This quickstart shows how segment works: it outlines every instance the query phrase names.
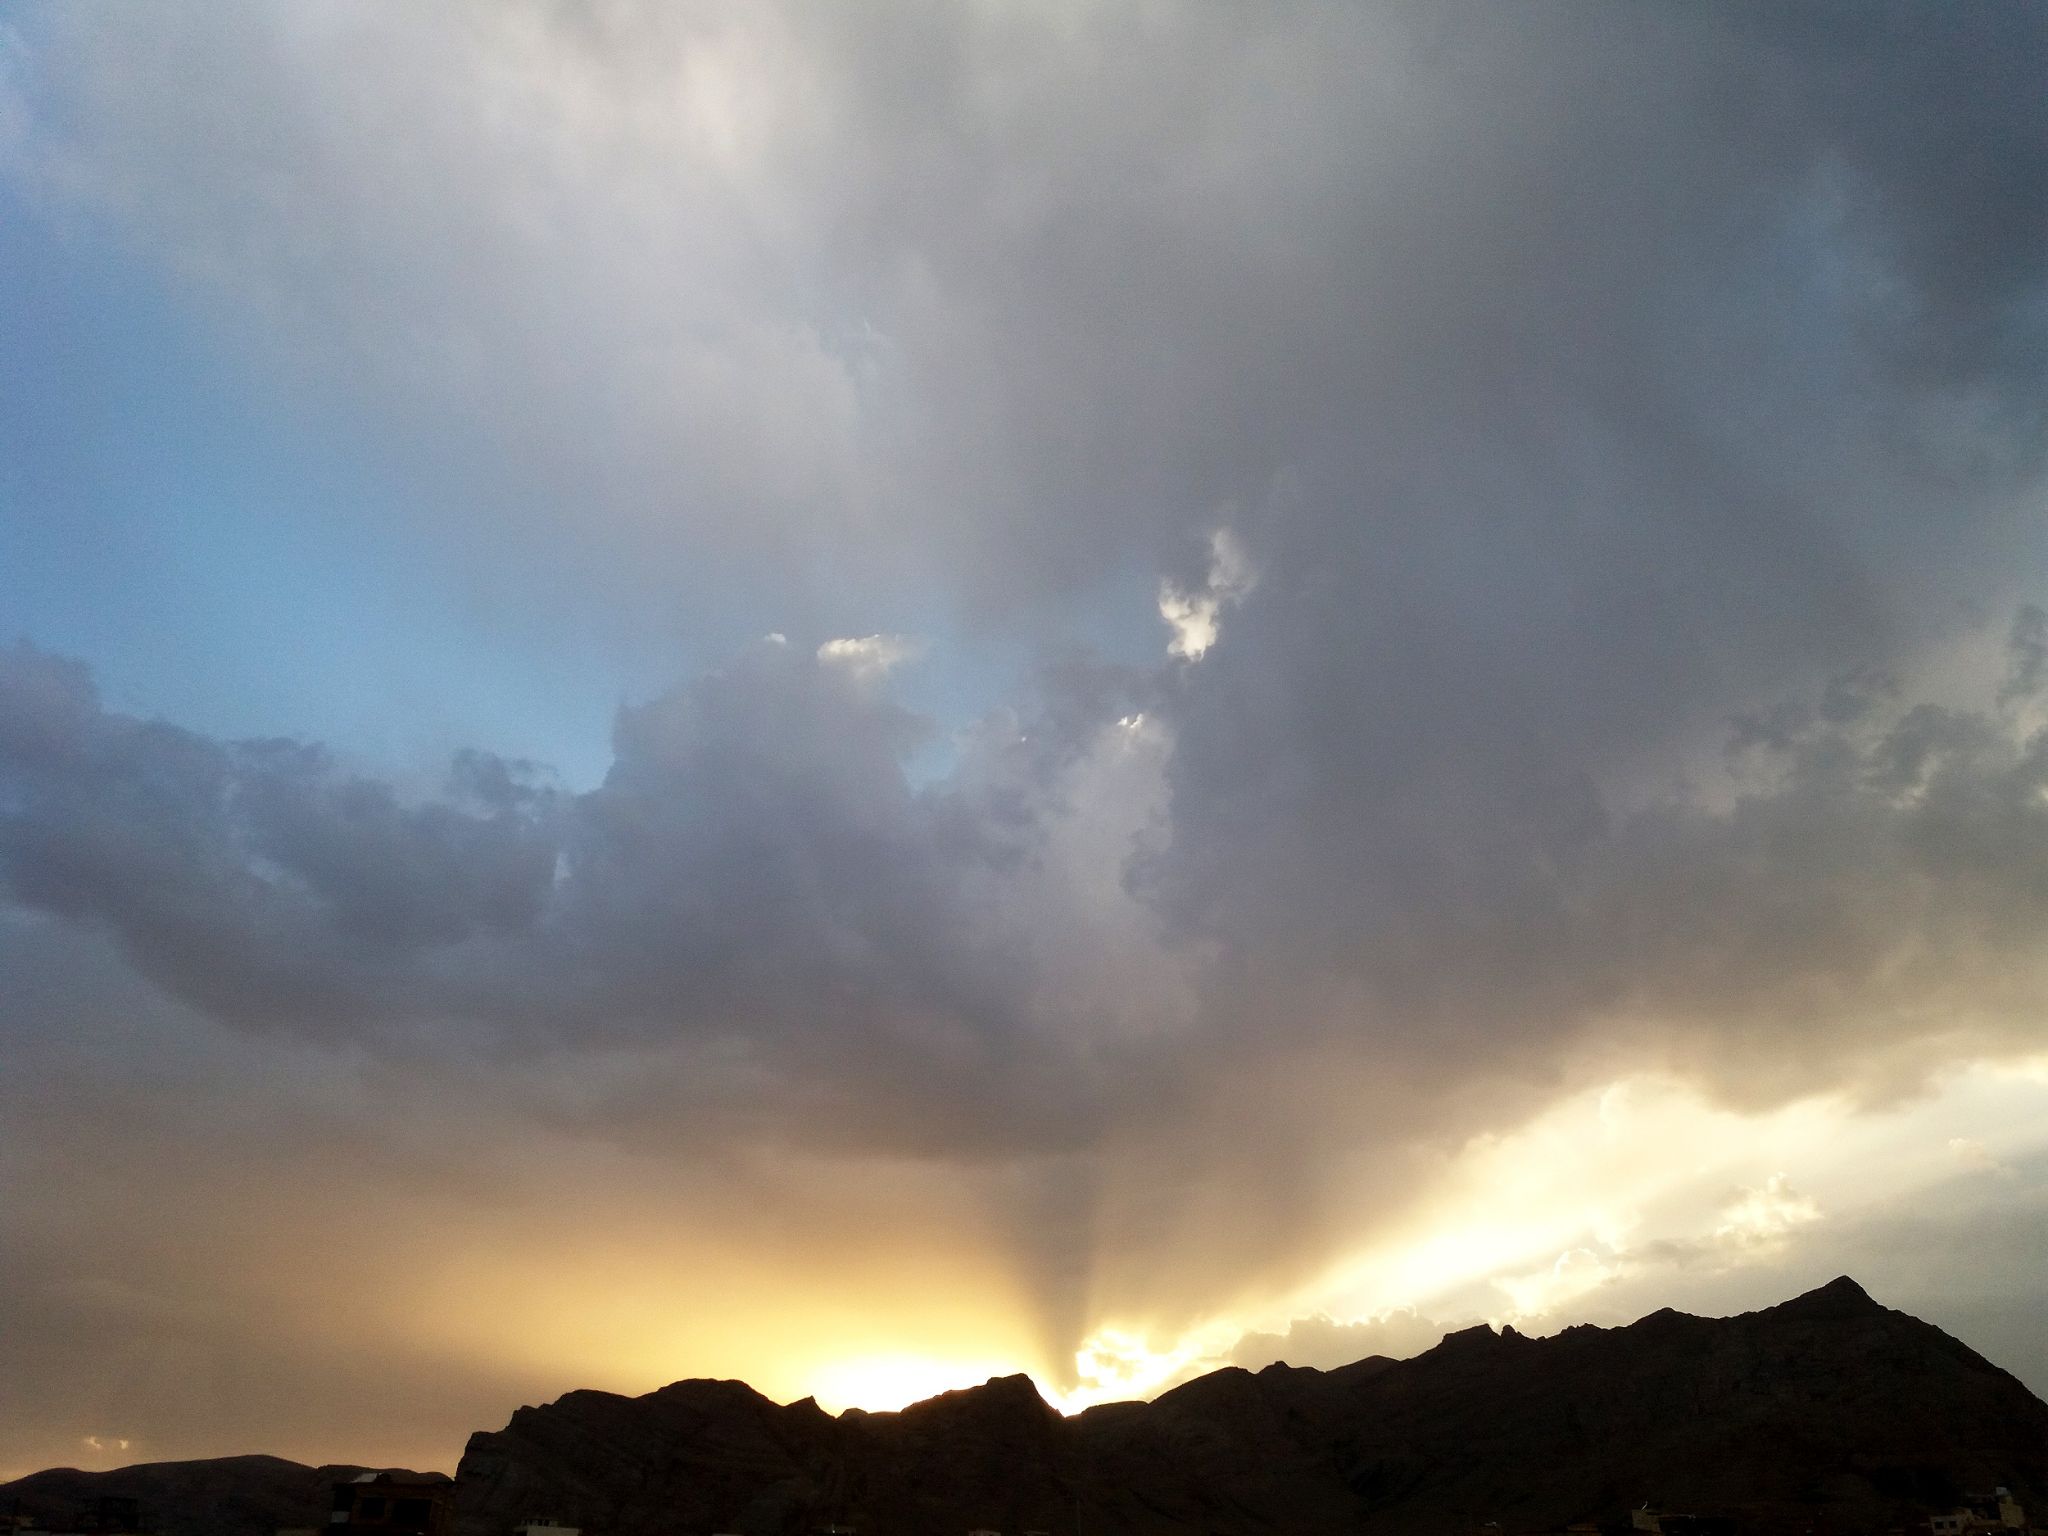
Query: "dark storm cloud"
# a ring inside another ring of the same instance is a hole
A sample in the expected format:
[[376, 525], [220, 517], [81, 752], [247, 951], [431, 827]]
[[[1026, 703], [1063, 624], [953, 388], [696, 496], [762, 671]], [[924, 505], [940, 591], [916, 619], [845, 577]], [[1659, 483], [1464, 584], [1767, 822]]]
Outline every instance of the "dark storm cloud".
[[[1063, 816], [1056, 760], [1125, 725], [1084, 714], [1067, 728], [1008, 733], [1000, 771], [972, 758], [957, 778], [913, 791], [901, 765], [922, 727], [873, 680], [767, 642], [723, 670], [620, 716], [614, 767], [599, 790], [568, 797], [474, 753], [458, 758], [448, 797], [414, 804], [295, 742], [220, 743], [104, 711], [79, 665], [16, 646], [0, 672], [0, 866], [18, 903], [106, 931], [166, 990], [238, 1027], [347, 1038], [453, 1023], [528, 1049], [655, 1047], [698, 1036], [750, 1041], [801, 1078], [847, 1074], [896, 1110], [957, 1091], [974, 1109], [929, 1151], [968, 1151], [1005, 1100], [1031, 1094], [1039, 1137], [1064, 1138], [1085, 1085], [1035, 1082], [1093, 1045], [1097, 1020], [1041, 1006], [1058, 973], [1031, 954], [1036, 909], [1016, 903]], [[1201, 1081], [1234, 1057], [1286, 1058], [1342, 1040], [1409, 1089], [1484, 1065], [1539, 1071], [1545, 1055], [1605, 1026], [1636, 1030], [1653, 1053], [1716, 1071], [1728, 1092], [1772, 1095], [1893, 1040], [1975, 1029], [1984, 1048], [2025, 1043], [2047, 979], [2032, 952], [2048, 911], [2048, 736], [2014, 728], [2015, 687], [2033, 671], [2022, 621], [2002, 713], [1906, 702], [1853, 678], [1733, 729], [1741, 786], [1722, 808], [1673, 799], [1615, 814], [1583, 779], [1546, 794], [1540, 753], [1444, 755], [1424, 788], [1376, 782], [1369, 759], [1351, 758], [1342, 783], [1357, 804], [1240, 801], [1223, 843], [1179, 806], [1166, 854], [1144, 854], [1145, 825], [1099, 851], [1101, 867], [1197, 916], [1128, 963], [1165, 963], [1197, 935], [1213, 945], [1206, 1015], [1152, 1020], [1163, 1031], [1118, 1060], [1136, 1079]], [[1196, 856], [1228, 862], [1187, 884]]]
[[[185, 999], [236, 1023], [314, 1030], [344, 1019], [354, 1028], [375, 1021], [383, 978], [407, 974], [419, 956], [532, 926], [554, 869], [544, 816], [511, 800], [478, 810], [449, 801], [402, 807], [389, 786], [340, 771], [318, 747], [288, 741], [216, 742], [164, 723], [129, 719], [103, 711], [85, 667], [18, 644], [0, 656], [0, 757], [4, 757], [0, 865], [17, 899], [33, 907], [116, 932], [144, 971]], [[457, 766], [458, 787], [483, 787], [510, 770], [467, 756]]]
[[[945, 1125], [946, 1151], [1017, 1136], [999, 1102], [1079, 1089], [1033, 1084], [1059, 1042], [1032, 1037], [1030, 940], [996, 918], [1006, 888], [1028, 884], [1061, 772], [1129, 688], [1098, 668], [1052, 675], [1046, 710], [1023, 730], [1000, 724], [944, 786], [914, 792], [902, 762], [929, 729], [858, 668], [800, 653], [776, 639], [670, 694], [619, 714], [613, 768], [598, 790], [567, 796], [531, 767], [468, 751], [458, 756], [442, 795], [407, 802], [391, 786], [345, 770], [318, 746], [282, 740], [225, 743], [104, 710], [83, 665], [20, 645], [0, 654], [0, 874], [17, 903], [111, 934], [141, 971], [180, 999], [233, 1026], [334, 1040], [395, 1038], [409, 1029], [527, 1053], [723, 1039], [750, 1043], [741, 1071], [794, 1075], [782, 1088], [826, 1136], [841, 1113], [861, 1124], [852, 1134], [917, 1144]], [[1036, 1104], [1035, 1137], [1069, 1135], [1061, 1105]], [[960, 1116], [920, 1096], [968, 1093]]]
[[1999, 711], [1912, 702], [1856, 673], [1730, 728], [1733, 777], [1725, 804], [1662, 793], [1638, 810], [1615, 811], [1599, 795], [1583, 754], [1545, 732], [1522, 693], [1483, 677], [1460, 678], [1451, 693], [1477, 715], [1435, 709], [1375, 675], [1359, 679], [1352, 718], [1317, 710], [1292, 732], [1273, 717], [1298, 701], [1274, 687], [1215, 723], [1193, 716], [1176, 755], [1175, 847], [1152, 874], [1189, 929], [1222, 944], [1218, 1029], [1260, 1008], [1291, 1021], [1264, 1031], [1353, 1034], [1406, 1079], [1454, 1080], [1472, 1069], [1522, 1071], [1573, 1036], [1618, 1027], [1652, 1060], [1706, 1070], [1725, 1093], [1761, 1099], [1857, 1076], [1914, 1035], [1968, 1037], [1987, 1050], [2032, 1043], [2044, 976], [2033, 949], [2048, 916], [2048, 738], [2005, 711], [2037, 699], [2039, 683], [2023, 619]]
[[[50, 75], [71, 81], [75, 114], [16, 154], [29, 186], [111, 208], [327, 382], [357, 388], [384, 436], [424, 434], [437, 471], [484, 480], [491, 558], [565, 568], [609, 592], [706, 590], [743, 571], [783, 602], [844, 610], [848, 589], [935, 582], [979, 619], [1033, 629], [1045, 595], [1087, 588], [1107, 563], [1180, 564], [1231, 507], [1249, 515], [1287, 475], [1307, 487], [1307, 516], [1378, 552], [1373, 571], [1486, 578], [1490, 555], [1571, 563], [1649, 504], [1689, 495], [1701, 510], [1632, 535], [1636, 554], [1747, 566], [1810, 598], [1858, 555], [1982, 562], [1993, 529], [1936, 547], [1923, 510], [1961, 487], [1901, 484], [1919, 466], [2038, 459], [2043, 21], [2028, 8], [1841, 7], [1361, 8], [986, 10], [887, 4], [849, 12], [708, 6], [679, 11], [218, 12], [148, 16], [117, 29], [46, 14]], [[1853, 506], [1864, 549], [1842, 548], [1831, 520]]]
[[[1071, 32], [959, 11], [780, 21], [759, 48], [809, 70], [831, 125], [770, 113], [753, 184], [675, 181], [679, 209], [764, 197], [785, 216], [733, 250], [776, 246], [814, 280], [828, 373], [849, 315], [883, 338], [806, 529], [832, 548], [850, 484], [898, 501], [879, 538], [921, 540], [962, 599], [1073, 582], [1099, 556], [1136, 551], [1195, 588], [1208, 527], [1234, 524], [1259, 578], [1212, 655], [1158, 682], [1172, 735], [1170, 826], [1131, 849], [1133, 891], [1217, 955], [1209, 1032], [1229, 1038], [1285, 997], [1283, 1033], [1351, 1032], [1442, 1072], [1568, 1036], [1592, 1015], [1748, 1021], [1784, 1012], [1803, 986], [1864, 974], [1924, 925], [1956, 817], [1882, 781], [1913, 752], [1971, 812], [2028, 822], [2025, 758], [2002, 763], [1990, 727], [1955, 713], [1782, 736], [1785, 776], [1727, 813], [1674, 804], [1619, 815], [1644, 775], [1738, 712], [1819, 688], [1830, 673], [1901, 664], [1957, 622], [1957, 603], [2007, 601], [2012, 557], [2028, 549], [2042, 397], [2043, 22], [2030, 12], [1788, 7], [1521, 12], [1300, 7], [1248, 17], [1087, 12]], [[918, 724], [845, 674], [770, 649], [623, 717], [607, 785], [573, 802], [483, 756], [450, 798], [413, 805], [302, 744], [224, 744], [95, 712], [79, 679], [40, 682], [45, 739], [26, 744], [8, 862], [21, 899], [111, 925], [151, 975], [229, 1018], [316, 1031], [428, 1016], [607, 1040], [681, 1029], [963, 1051], [963, 1073], [997, 1072], [1041, 978], [983, 879], [1045, 812], [1044, 783], [913, 793], [900, 768]], [[349, 305], [348, 346], [368, 346], [474, 252], [419, 177], [377, 174], [396, 141], [332, 137], [349, 104], [293, 92], [275, 15], [237, 39], [256, 60], [231, 115], [197, 107], [171, 127], [225, 164], [299, 153], [267, 216], [302, 237], [347, 217], [352, 264], [316, 283], [307, 242], [257, 241], [215, 177], [112, 125], [68, 149], [193, 258], [308, 296], [294, 333], [322, 336], [321, 304]], [[599, 501], [687, 465], [701, 491], [679, 526], [741, 525], [789, 499], [763, 468], [622, 420], [617, 401], [553, 401], [560, 371], [517, 363], [562, 325], [602, 349], [622, 326], [687, 327], [686, 298], [640, 287], [613, 210], [560, 249], [473, 263], [432, 321], [504, 361], [478, 399], [507, 422], [564, 403], [563, 431], [504, 434], [548, 454], [616, 453]], [[680, 60], [727, 30], [549, 14], [532, 34], [483, 28], [462, 46], [532, 60], [537, 104], [562, 113], [602, 81], [641, 90], [629, 44]], [[484, 158], [460, 195], [582, 209], [613, 174], [646, 188], [607, 139], [586, 182]], [[723, 247], [691, 268], [699, 285], [778, 325], [791, 296]], [[517, 328], [515, 295], [560, 263], [623, 274], [621, 310], [586, 283]], [[402, 148], [417, 163], [457, 155], [480, 132], [457, 97]], [[786, 391], [793, 355], [724, 335], [721, 368]], [[1036, 733], [1078, 751], [1109, 711]], [[792, 419], [759, 415], [769, 457], [790, 458]], [[318, 201], [291, 194], [316, 164], [334, 165]], [[402, 99], [420, 83], [395, 65], [374, 80]], [[100, 29], [82, 42], [122, 57], [134, 40]], [[122, 103], [145, 125], [169, 90]], [[175, 48], [132, 67], [199, 68]], [[646, 389], [636, 363], [601, 389]]]

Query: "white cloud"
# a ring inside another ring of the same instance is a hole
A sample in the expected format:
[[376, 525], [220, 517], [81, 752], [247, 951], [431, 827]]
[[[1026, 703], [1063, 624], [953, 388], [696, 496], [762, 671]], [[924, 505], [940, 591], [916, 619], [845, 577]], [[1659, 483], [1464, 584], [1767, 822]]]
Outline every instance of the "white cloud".
[[1792, 1231], [1823, 1219], [1817, 1202], [1793, 1189], [1783, 1173], [1777, 1173], [1758, 1188], [1743, 1188], [1721, 1209], [1711, 1232], [1696, 1238], [1667, 1238], [1634, 1246], [1615, 1234], [1597, 1247], [1575, 1245], [1541, 1268], [1493, 1278], [1492, 1285], [1508, 1297], [1517, 1318], [1550, 1318], [1569, 1309], [1599, 1289], [1654, 1268], [1700, 1264], [1722, 1268], [1774, 1258], [1782, 1254]]
[[1494, 1285], [1509, 1298], [1516, 1317], [1544, 1317], [1619, 1277], [1623, 1271], [1622, 1263], [1586, 1248], [1571, 1248], [1558, 1255], [1550, 1265], [1530, 1273], [1495, 1278]]
[[920, 654], [922, 647], [916, 640], [899, 635], [877, 633], [862, 637], [831, 638], [818, 647], [816, 654], [821, 663], [842, 667], [863, 680], [877, 679]]
[[1222, 611], [1237, 604], [1256, 587], [1256, 573], [1241, 540], [1228, 528], [1218, 528], [1210, 538], [1210, 570], [1201, 590], [1185, 593], [1170, 582], [1162, 583], [1158, 600], [1159, 614], [1173, 633], [1168, 645], [1168, 654], [1194, 660], [1205, 654], [1218, 638]]
[[1793, 1229], [1821, 1220], [1823, 1212], [1815, 1201], [1793, 1189], [1783, 1172], [1773, 1174], [1761, 1188], [1746, 1188], [1722, 1211], [1722, 1220], [1713, 1233], [1716, 1241], [1736, 1250], [1751, 1251], [1775, 1249]]
[[1999, 1159], [1980, 1138], [1959, 1136], [1950, 1138], [1946, 1144], [1948, 1152], [1953, 1159], [1971, 1171], [1989, 1173], [2007, 1178], [2016, 1177], [2016, 1170], [2009, 1164]]
[[1253, 1370], [1278, 1360], [1291, 1365], [1328, 1369], [1376, 1355], [1397, 1359], [1409, 1358], [1436, 1345], [1448, 1330], [1443, 1324], [1406, 1307], [1350, 1322], [1342, 1322], [1321, 1314], [1293, 1319], [1282, 1332], [1246, 1332], [1231, 1351], [1232, 1362]]

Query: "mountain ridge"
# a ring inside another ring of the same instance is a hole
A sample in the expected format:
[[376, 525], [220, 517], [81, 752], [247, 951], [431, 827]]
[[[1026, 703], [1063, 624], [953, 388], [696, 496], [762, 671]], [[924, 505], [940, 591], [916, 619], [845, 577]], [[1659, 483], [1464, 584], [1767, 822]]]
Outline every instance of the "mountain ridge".
[[[586, 1388], [515, 1410], [503, 1428], [472, 1434], [457, 1470], [457, 1536], [498, 1536], [531, 1516], [554, 1516], [595, 1536], [669, 1536], [687, 1532], [793, 1536], [831, 1524], [916, 1536], [982, 1529], [1128, 1536], [1377, 1533], [1467, 1529], [1493, 1519], [1504, 1533], [1556, 1530], [1573, 1521], [1621, 1521], [1638, 1504], [1736, 1516], [1754, 1534], [1878, 1532], [2000, 1483], [2035, 1508], [2048, 1503], [2048, 1407], [2010, 1374], [1934, 1326], [1878, 1303], [1847, 1276], [1775, 1306], [1717, 1319], [1662, 1308], [1619, 1328], [1576, 1325], [1544, 1337], [1477, 1324], [1404, 1361], [1375, 1355], [1328, 1371], [1276, 1361], [1256, 1371], [1232, 1365], [1186, 1381], [1150, 1400], [1104, 1403], [1064, 1416], [1020, 1373], [950, 1390], [895, 1411], [827, 1413], [812, 1397], [780, 1405], [742, 1381], [684, 1378], [635, 1397]], [[282, 1493], [352, 1469], [247, 1457], [143, 1465], [102, 1475], [55, 1469], [0, 1487], [0, 1500], [53, 1477], [70, 1484], [179, 1470], [213, 1523], [165, 1520], [166, 1536], [271, 1536], [255, 1516], [280, 1511]], [[224, 1492], [237, 1467], [268, 1494]]]
[[908, 1533], [977, 1529], [1128, 1532], [1409, 1531], [1483, 1515], [1511, 1530], [1559, 1529], [1570, 1520], [1612, 1518], [1645, 1501], [1739, 1514], [1754, 1531], [1872, 1531], [1976, 1488], [2005, 1483], [2039, 1502], [2048, 1491], [2048, 1409], [2020, 1381], [1935, 1327], [1879, 1303], [1847, 1276], [1775, 1306], [1716, 1320], [1664, 1308], [1621, 1328], [1579, 1325], [1542, 1338], [1483, 1324], [1453, 1333], [1409, 1361], [1372, 1357], [1328, 1372], [1277, 1362], [1257, 1372], [1225, 1366], [1143, 1402], [1106, 1403], [1063, 1417], [1021, 1376], [997, 1377], [889, 1412], [791, 1417], [749, 1388], [748, 1422], [707, 1423], [669, 1411], [687, 1401], [702, 1408], [704, 1384], [676, 1383], [614, 1408], [606, 1452], [632, 1464], [621, 1477], [595, 1477], [576, 1453], [575, 1405], [521, 1409], [504, 1430], [473, 1435], [461, 1465], [465, 1536], [486, 1536], [530, 1505], [624, 1536], [680, 1529], [782, 1533], [833, 1522]]

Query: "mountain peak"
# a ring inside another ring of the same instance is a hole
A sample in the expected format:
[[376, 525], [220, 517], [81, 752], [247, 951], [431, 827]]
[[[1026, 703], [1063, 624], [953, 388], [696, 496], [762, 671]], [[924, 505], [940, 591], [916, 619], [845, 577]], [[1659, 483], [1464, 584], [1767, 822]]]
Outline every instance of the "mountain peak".
[[1817, 1317], [1842, 1318], [1885, 1311], [1854, 1278], [1844, 1275], [1773, 1308], [1778, 1312]]
[[1014, 1373], [1006, 1376], [990, 1377], [980, 1385], [953, 1389], [909, 1405], [902, 1412], [913, 1415], [985, 1410], [1014, 1411], [1021, 1409], [1057, 1416], [1056, 1412], [1045, 1400], [1029, 1374]]
[[988, 1378], [979, 1389], [970, 1389], [999, 1400], [1029, 1403], [1039, 1407], [1047, 1407], [1035, 1381], [1027, 1374], [1022, 1372]]
[[1469, 1353], [1495, 1344], [1499, 1337], [1489, 1323], [1478, 1323], [1466, 1328], [1446, 1333], [1438, 1344], [1419, 1358]]

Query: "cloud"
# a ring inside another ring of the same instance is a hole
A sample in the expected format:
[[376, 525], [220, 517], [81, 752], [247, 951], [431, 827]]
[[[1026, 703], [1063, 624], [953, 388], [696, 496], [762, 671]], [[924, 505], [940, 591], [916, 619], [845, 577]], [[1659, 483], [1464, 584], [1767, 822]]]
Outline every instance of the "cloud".
[[1717, 1242], [1733, 1248], [1746, 1250], [1778, 1245], [1793, 1229], [1821, 1219], [1822, 1213], [1816, 1202], [1792, 1189], [1785, 1174], [1777, 1173], [1761, 1189], [1747, 1189], [1723, 1211], [1723, 1220], [1714, 1233]]
[[[0, 669], [0, 874], [20, 905], [115, 939], [134, 966], [172, 996], [233, 1028], [459, 1060], [507, 1050], [559, 1073], [538, 1101], [559, 1123], [713, 1144], [724, 1138], [915, 1155], [953, 1166], [1026, 1158], [1017, 1219], [1056, 1231], [1044, 1281], [1049, 1306], [1084, 1309], [1090, 1291], [1161, 1293], [1160, 1264], [1206, 1247], [1184, 1300], [1224, 1275], [1284, 1272], [1335, 1239], [1314, 1168], [1375, 1146], [1390, 1151], [1472, 1124], [1465, 1075], [1482, 1067], [1529, 1104], [1542, 1084], [1612, 1059], [1689, 1074], [1737, 1102], [1770, 1103], [1823, 1086], [1887, 1095], [1967, 1042], [1978, 1053], [2026, 1047], [2043, 978], [2030, 955], [2048, 756], [2000, 717], [1896, 699], [1777, 712], [1772, 743], [1745, 747], [1737, 795], [1589, 814], [1547, 861], [1465, 883], [1472, 827], [1434, 821], [1436, 864], [1359, 862], [1347, 898], [1290, 934], [1181, 926], [1151, 904], [1202, 826], [1165, 793], [1176, 784], [1176, 675], [1055, 674], [1033, 722], [991, 717], [944, 780], [913, 789], [902, 763], [927, 730], [882, 684], [834, 661], [767, 642], [618, 718], [613, 768], [597, 790], [570, 796], [532, 767], [465, 752], [440, 795], [415, 802], [301, 742], [221, 743], [105, 710], [80, 666], [17, 646]], [[1775, 1183], [1731, 1206], [1715, 1245], [1768, 1247], [1807, 1207]], [[1272, 866], [1250, 849], [1204, 896], [1234, 902]], [[1337, 821], [1325, 835], [1405, 838], [1406, 824]]]
[[280, 740], [221, 743], [163, 724], [104, 712], [84, 667], [19, 645], [0, 654], [0, 755], [8, 792], [0, 828], [0, 869], [17, 899], [37, 909], [118, 932], [141, 968], [186, 999], [237, 1023], [316, 1029], [341, 1018], [355, 1027], [402, 1008], [390, 985], [425, 957], [489, 947], [534, 925], [547, 895], [556, 856], [548, 824], [552, 793], [531, 783], [525, 766], [467, 752], [454, 761], [446, 799], [404, 805], [389, 785], [346, 773], [318, 746]]
[[2036, 605], [2026, 604], [2015, 617], [2009, 643], [2012, 662], [2010, 673], [1998, 690], [2001, 704], [2030, 700], [2039, 695], [2048, 681], [2048, 614]]
[[2022, 936], [2035, 923], [2044, 758], [2041, 737], [2000, 724], [1994, 713], [1869, 694], [1839, 710], [1855, 672], [1780, 710], [1769, 741], [1738, 724], [1732, 769], [1629, 805], [1620, 781], [1603, 793], [1581, 748], [1554, 754], [1547, 733], [1395, 698], [1371, 727], [1326, 713], [1312, 732], [1282, 727], [1289, 703], [1236, 686], [1234, 650], [1209, 662], [1191, 694], [1220, 676], [1238, 709], [1212, 715], [1209, 701], [1182, 695], [1173, 763], [1173, 847], [1142, 871], [1155, 900], [1227, 957], [1217, 1010], [1277, 1010], [1293, 1034], [1372, 1036], [1378, 1064], [1423, 1077], [1478, 1065], [1511, 1072], [1518, 1057], [1623, 1031], [1638, 1061], [1646, 1049], [1738, 1096], [1768, 1097], [1863, 1076], [1871, 1093], [1891, 1092], [1886, 1065], [1915, 1039], [2013, 1049], [2032, 1037], [2025, 1002], [2042, 985]]
[[[1858, 506], [1897, 558], [1929, 546], [1873, 462], [2026, 463], [2038, 385], [2041, 111], [2031, 80], [2041, 23], [2028, 13], [1881, 20], [1851, 8], [1754, 9], [1712, 23], [1679, 7], [1565, 15], [1310, 5], [1283, 14], [1158, 16], [1123, 4], [1028, 18], [900, 3], [850, 21], [778, 5], [591, 21], [535, 5], [379, 13], [227, 6], [153, 12], [113, 28], [40, 12], [14, 42], [12, 177], [48, 207], [116, 218], [237, 330], [275, 345], [322, 393], [338, 387], [379, 433], [487, 488], [473, 512], [450, 514], [465, 557], [594, 562], [611, 589], [728, 589], [737, 570], [816, 601], [848, 580], [940, 579], [988, 623], [1134, 555], [1171, 567], [1225, 505], [1254, 505], [1285, 475], [1315, 519], [1397, 582], [1454, 553], [1544, 590], [1551, 554], [1634, 569], [1671, 557], [1702, 579], [1776, 570], [1749, 602], [1800, 612], [1791, 584], [1827, 574], [1829, 505]], [[1648, 619], [1647, 600], [1611, 580], [1586, 595]], [[1724, 545], [1697, 518], [1733, 496], [1756, 505], [1720, 517]], [[1804, 505], [1770, 507], [1801, 460]], [[1671, 109], [1653, 111], [1630, 82], [1661, 83]]]
[[1728, 1269], [1781, 1258], [1798, 1232], [1823, 1220], [1824, 1214], [1816, 1200], [1795, 1190], [1784, 1173], [1773, 1173], [1761, 1187], [1743, 1187], [1724, 1204], [1710, 1233], [1696, 1239], [1664, 1239], [1621, 1251], [1599, 1277], [1599, 1283], [1609, 1283], [1632, 1271], [1664, 1265]]
[[896, 667], [918, 656], [923, 648], [915, 641], [899, 635], [876, 634], [863, 637], [830, 638], [817, 648], [819, 662], [845, 667], [863, 679], [884, 677]]
[[1518, 1276], [1499, 1277], [1493, 1283], [1506, 1295], [1518, 1317], [1545, 1317], [1581, 1299], [1589, 1292], [1613, 1282], [1624, 1272], [1624, 1265], [1586, 1248], [1573, 1248], [1561, 1254], [1546, 1268]]
[[1981, 1140], [1971, 1137], [1951, 1137], [1945, 1145], [1949, 1155], [1957, 1162], [1973, 1172], [1990, 1173], [2006, 1178], [2016, 1177], [2016, 1170], [2009, 1164], [1998, 1158]]
[[[771, 641], [686, 686], [618, 715], [612, 771], [595, 791], [569, 796], [533, 767], [472, 751], [457, 755], [441, 793], [414, 801], [299, 741], [220, 742], [104, 710], [83, 667], [21, 645], [0, 654], [0, 876], [15, 902], [115, 938], [134, 965], [174, 997], [238, 1028], [337, 1041], [435, 1041], [469, 1051], [671, 1050], [693, 1059], [701, 1107], [782, 1134], [962, 1151], [977, 1142], [1056, 1146], [1076, 1137], [1095, 1112], [1072, 1067], [1085, 1038], [1035, 1010], [1040, 984], [1066, 992], [1068, 1007], [1116, 1018], [1135, 995], [1122, 965], [1076, 980], [1138, 915], [1117, 874], [1147, 812], [1143, 795], [1119, 811], [1115, 782], [1158, 762], [1115, 721], [1123, 696], [1114, 685], [1080, 713], [978, 738], [957, 775], [928, 793], [912, 790], [902, 762], [929, 729], [877, 685], [872, 645], [805, 655]], [[1098, 923], [1063, 943], [1063, 976], [1046, 979], [1052, 900]], [[1091, 793], [1085, 811], [1059, 809], [1079, 775]], [[1066, 825], [1094, 827], [1096, 840], [1076, 843]]]
[[1174, 634], [1168, 645], [1168, 654], [1196, 661], [1216, 642], [1222, 610], [1241, 602], [1257, 582], [1242, 544], [1226, 527], [1211, 535], [1209, 572], [1201, 590], [1191, 593], [1179, 591], [1170, 581], [1162, 585], [1159, 600], [1159, 614]]
[[1405, 1360], [1436, 1345], [1450, 1329], [1409, 1309], [1398, 1309], [1380, 1316], [1353, 1322], [1337, 1322], [1324, 1315], [1294, 1319], [1279, 1333], [1253, 1332], [1243, 1335], [1231, 1351], [1230, 1362], [1255, 1371], [1276, 1361], [1295, 1366], [1328, 1370], [1374, 1356]]

